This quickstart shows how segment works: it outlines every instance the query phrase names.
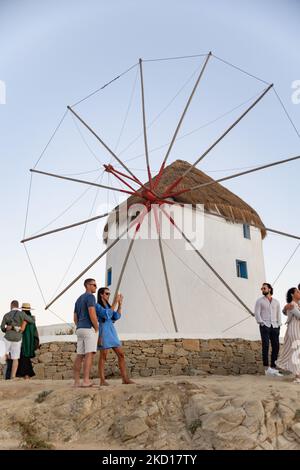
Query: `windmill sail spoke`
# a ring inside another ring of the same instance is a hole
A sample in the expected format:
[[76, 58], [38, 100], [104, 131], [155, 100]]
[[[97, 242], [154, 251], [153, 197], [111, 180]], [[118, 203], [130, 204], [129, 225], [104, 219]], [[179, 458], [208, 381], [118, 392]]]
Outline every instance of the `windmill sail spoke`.
[[271, 83], [261, 94], [239, 117], [234, 123], [230, 125], [228, 129], [202, 154], [191, 166], [191, 167], [184, 172], [177, 180], [168, 187], [166, 192], [168, 193], [177, 186], [182, 179], [201, 161], [202, 161], [207, 154], [234, 128], [259, 102], [273, 86]]
[[140, 214], [111, 244], [95, 259], [70, 283], [53, 299], [51, 301], [45, 308], [46, 310], [55, 302], [66, 292], [88, 271], [105, 255], [109, 252], [132, 227], [137, 224], [140, 225], [141, 214]]
[[[194, 190], [209, 186], [225, 181], [232, 179], [248, 174], [263, 170], [271, 167], [276, 166], [300, 159], [300, 156], [290, 157], [290, 158], [277, 161], [267, 164], [259, 166], [255, 168], [224, 177], [194, 186], [190, 188], [184, 189], [173, 194], [172, 193], [172, 197], [187, 193]], [[181, 178], [181, 179], [187, 174], [187, 170]], [[165, 198], [169, 195], [164, 195]]]
[[187, 102], [176, 128], [173, 136], [170, 143], [165, 156], [162, 163], [159, 173], [154, 184], [154, 188], [157, 186], [161, 178], [161, 176], [167, 160], [175, 142], [178, 133], [185, 116], [199, 83], [202, 77], [208, 62], [213, 53], [209, 52], [204, 63], [202, 67], [199, 75], [196, 81], [192, 91]]
[[76, 182], [101, 188], [129, 194], [133, 194], [131, 191], [123, 190], [119, 188], [112, 187], [84, 180], [76, 179], [46, 172], [38, 170], [32, 169], [30, 169], [31, 172], [40, 174], [65, 180], [70, 181]]
[[67, 107], [81, 123], [88, 129], [112, 156], [113, 158], [117, 160], [120, 165], [136, 180], [134, 181], [138, 181], [138, 184], [145, 188], [144, 186], [125, 164], [108, 146], [98, 135], [78, 114], [69, 106]]
[[39, 238], [55, 233], [79, 226], [99, 219], [105, 217], [109, 215], [108, 213], [105, 213], [100, 215], [72, 224], [68, 225], [45, 232], [25, 239], [21, 240], [21, 243], [23, 243]]
[[174, 310], [173, 301], [172, 301], [170, 285], [168, 277], [166, 264], [163, 250], [160, 231], [160, 227], [158, 218], [157, 209], [158, 208], [154, 207], [154, 212], [155, 220], [158, 236], [159, 247], [162, 264], [164, 275], [166, 286], [168, 297], [171, 312], [173, 324], [174, 326], [175, 332], [178, 332], [178, 328]]
[[[263, 225], [259, 225], [258, 223], [251, 223], [247, 222], [247, 225], [272, 233], [279, 235], [285, 236], [289, 238], [294, 238], [292, 239], [300, 240], [300, 236], [298, 235], [288, 233], [280, 230], [267, 227]], [[208, 216], [209, 215], [230, 221], [232, 221], [233, 220], [228, 217], [225, 216], [227, 215], [219, 214], [215, 213], [205, 212]], [[178, 207], [184, 207], [184, 204], [179, 202], [172, 201], [168, 201], [168, 204], [180, 206]], [[196, 206], [193, 210], [198, 210]], [[240, 222], [243, 223], [243, 221]]]
[[152, 179], [150, 167], [148, 148], [146, 124], [145, 102], [144, 91], [143, 69], [142, 64], [142, 59], [139, 59], [140, 78], [141, 88], [142, 113], [143, 119], [143, 126], [144, 142], [145, 150], [146, 164], [148, 175], [150, 190], [152, 189]]
[[253, 316], [254, 316], [254, 314], [250, 309], [243, 301], [233, 290], [222, 277], [213, 267], [207, 260], [194, 245], [191, 241], [185, 234], [178, 226], [169, 214], [161, 207], [161, 209], [164, 214], [180, 233], [183, 237], [191, 246], [195, 252], [202, 260], [215, 275], [221, 282], [244, 308], [247, 311]]
[[131, 241], [130, 242], [123, 264], [121, 268], [120, 274], [116, 285], [114, 297], [114, 301], [115, 303], [122, 280], [128, 260], [137, 234], [139, 230], [148, 211], [148, 209], [147, 209], [142, 213], [140, 215], [140, 221], [137, 221], [137, 225]]

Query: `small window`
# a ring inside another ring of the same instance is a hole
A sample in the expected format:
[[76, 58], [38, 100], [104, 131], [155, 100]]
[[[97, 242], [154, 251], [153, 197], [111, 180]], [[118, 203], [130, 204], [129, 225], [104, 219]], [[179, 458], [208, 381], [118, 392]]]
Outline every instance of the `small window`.
[[107, 280], [106, 284], [107, 286], [111, 286], [112, 282], [112, 268], [110, 268], [112, 267], [108, 268], [107, 273]]
[[250, 232], [250, 225], [248, 224], [243, 224], [243, 234], [244, 238], [249, 239], [251, 239]]
[[241, 278], [248, 279], [247, 261], [236, 260], [236, 263], [237, 277]]

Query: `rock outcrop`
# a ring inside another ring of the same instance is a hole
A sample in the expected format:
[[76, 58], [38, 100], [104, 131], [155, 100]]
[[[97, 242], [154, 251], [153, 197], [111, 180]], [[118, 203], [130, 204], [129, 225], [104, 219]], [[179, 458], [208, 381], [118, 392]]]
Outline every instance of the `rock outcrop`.
[[9, 449], [21, 447], [29, 448], [84, 449], [260, 449], [300, 449], [300, 387], [288, 378], [278, 379], [261, 376], [244, 375], [237, 377], [220, 376], [194, 377], [156, 377], [137, 379], [136, 384], [122, 385], [119, 380], [112, 380], [109, 387], [73, 388], [70, 381], [34, 380], [0, 381], [0, 449]]

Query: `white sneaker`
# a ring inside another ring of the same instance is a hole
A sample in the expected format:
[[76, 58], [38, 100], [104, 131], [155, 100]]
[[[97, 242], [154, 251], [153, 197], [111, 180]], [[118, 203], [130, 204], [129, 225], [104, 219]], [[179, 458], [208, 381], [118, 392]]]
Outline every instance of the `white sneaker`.
[[273, 373], [273, 375], [279, 377], [283, 377], [283, 374], [279, 372], [280, 371], [276, 369], [272, 369]]
[[284, 375], [280, 373], [277, 369], [269, 367], [266, 371], [265, 369], [265, 375], [267, 375], [277, 377], [281, 377]]

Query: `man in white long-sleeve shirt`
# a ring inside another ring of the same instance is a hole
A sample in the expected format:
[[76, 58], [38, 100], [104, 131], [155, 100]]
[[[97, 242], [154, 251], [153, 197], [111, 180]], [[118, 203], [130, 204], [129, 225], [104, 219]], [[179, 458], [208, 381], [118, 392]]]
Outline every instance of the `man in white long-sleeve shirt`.
[[[281, 310], [279, 301], [273, 298], [273, 289], [271, 285], [267, 283], [263, 283], [261, 290], [263, 295], [256, 301], [255, 308], [255, 318], [260, 327], [260, 331], [262, 342], [262, 350], [263, 364], [265, 368], [265, 375], [282, 376], [276, 368], [276, 362], [279, 351], [279, 337], [281, 322]], [[271, 367], [269, 367], [269, 345], [271, 341]]]

